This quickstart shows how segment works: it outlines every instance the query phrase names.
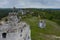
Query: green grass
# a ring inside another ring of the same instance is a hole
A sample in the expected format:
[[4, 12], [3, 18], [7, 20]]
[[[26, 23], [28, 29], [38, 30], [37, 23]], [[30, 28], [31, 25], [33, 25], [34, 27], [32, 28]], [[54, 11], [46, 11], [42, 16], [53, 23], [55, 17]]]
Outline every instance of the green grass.
[[[41, 28], [38, 27], [38, 23], [39, 21], [37, 17], [33, 17], [29, 18], [24, 18], [23, 20], [27, 22], [30, 26], [31, 30], [31, 36], [32, 40], [54, 40], [52, 39], [51, 38], [46, 36], [47, 35], [55, 35], [60, 36], [60, 26], [54, 22], [49, 20], [46, 20], [46, 28], [41, 29]], [[42, 35], [41, 36], [41, 34], [42, 34]]]

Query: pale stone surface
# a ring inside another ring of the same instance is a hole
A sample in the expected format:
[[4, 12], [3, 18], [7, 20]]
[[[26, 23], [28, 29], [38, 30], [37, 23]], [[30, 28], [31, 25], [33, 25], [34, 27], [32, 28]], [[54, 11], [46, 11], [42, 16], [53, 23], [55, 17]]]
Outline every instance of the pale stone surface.
[[45, 28], [46, 26], [46, 21], [44, 20], [40, 20], [39, 23], [39, 27], [41, 28]]
[[[18, 21], [21, 20], [17, 18], [17, 13], [13, 12], [14, 13], [9, 13], [8, 18], [7, 25], [5, 21], [3, 24], [3, 21], [1, 26], [0, 24], [0, 40], [31, 40], [31, 34], [30, 36], [31, 33], [30, 26], [25, 22], [20, 21], [18, 24]], [[2, 37], [2, 33], [7, 33], [6, 38], [4, 38]]]

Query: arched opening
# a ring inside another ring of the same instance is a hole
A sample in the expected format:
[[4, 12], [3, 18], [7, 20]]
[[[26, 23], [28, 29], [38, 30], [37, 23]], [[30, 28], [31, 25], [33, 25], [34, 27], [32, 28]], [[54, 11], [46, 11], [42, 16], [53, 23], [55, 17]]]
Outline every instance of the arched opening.
[[2, 33], [2, 38], [6, 38], [7, 33]]

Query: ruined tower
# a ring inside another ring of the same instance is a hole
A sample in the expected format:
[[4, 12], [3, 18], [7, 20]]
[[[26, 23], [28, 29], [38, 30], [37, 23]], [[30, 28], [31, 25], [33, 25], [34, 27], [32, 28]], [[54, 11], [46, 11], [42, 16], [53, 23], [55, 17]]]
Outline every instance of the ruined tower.
[[14, 11], [13, 12], [9, 12], [8, 19], [8, 21], [3, 23], [4, 24], [0, 25], [0, 40], [31, 40], [31, 35], [30, 37], [31, 32], [30, 27], [26, 22], [20, 21], [19, 23], [20, 18], [19, 20], [17, 16], [18, 13]]

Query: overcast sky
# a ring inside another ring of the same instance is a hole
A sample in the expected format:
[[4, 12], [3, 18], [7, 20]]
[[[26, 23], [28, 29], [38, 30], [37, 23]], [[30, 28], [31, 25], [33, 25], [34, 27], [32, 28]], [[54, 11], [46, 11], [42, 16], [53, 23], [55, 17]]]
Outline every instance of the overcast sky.
[[11, 8], [15, 6], [15, 7], [20, 8], [60, 8], [60, 0], [0, 0], [0, 8]]

